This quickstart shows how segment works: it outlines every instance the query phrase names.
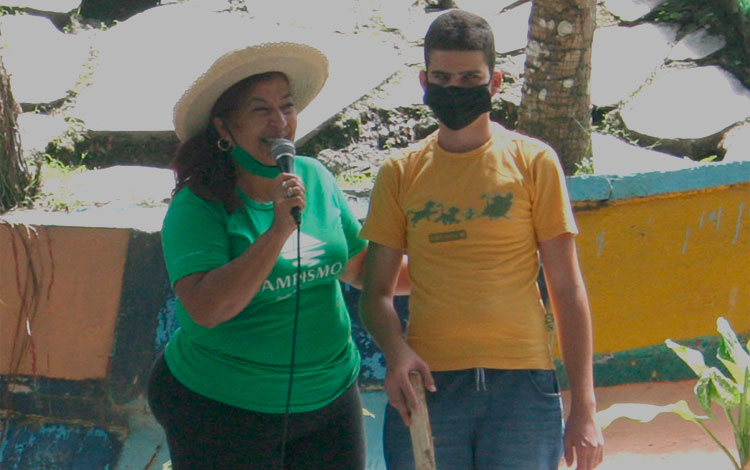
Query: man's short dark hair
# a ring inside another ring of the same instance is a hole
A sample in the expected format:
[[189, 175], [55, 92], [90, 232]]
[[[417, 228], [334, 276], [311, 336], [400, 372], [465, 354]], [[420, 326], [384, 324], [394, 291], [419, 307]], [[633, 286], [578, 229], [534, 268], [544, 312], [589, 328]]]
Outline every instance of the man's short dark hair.
[[446, 12], [437, 17], [429, 27], [424, 40], [424, 49], [425, 65], [429, 68], [429, 54], [434, 50], [457, 51], [482, 51], [491, 73], [494, 69], [495, 63], [495, 48], [493, 31], [485, 19], [473, 13], [457, 9], [453, 9]]

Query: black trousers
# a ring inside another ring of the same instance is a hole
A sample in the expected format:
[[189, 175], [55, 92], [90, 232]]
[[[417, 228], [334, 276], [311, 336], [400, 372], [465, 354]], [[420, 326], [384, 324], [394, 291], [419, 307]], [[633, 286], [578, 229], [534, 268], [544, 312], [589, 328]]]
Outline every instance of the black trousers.
[[[173, 470], [223, 469], [232, 470], [280, 470], [284, 415], [255, 412], [221, 403], [194, 392], [184, 386], [172, 374], [161, 354], [153, 365], [148, 390], [148, 398], [151, 411], [166, 433]], [[284, 470], [364, 470], [366, 457], [364, 429], [361, 402], [357, 382], [332, 403], [318, 410], [301, 413], [290, 413], [289, 417]]]

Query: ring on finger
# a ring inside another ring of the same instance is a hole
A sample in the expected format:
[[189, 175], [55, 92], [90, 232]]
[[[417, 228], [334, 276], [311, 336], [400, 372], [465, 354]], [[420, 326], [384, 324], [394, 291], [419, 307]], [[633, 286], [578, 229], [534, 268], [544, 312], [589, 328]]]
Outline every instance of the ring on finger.
[[281, 185], [282, 185], [282, 187], [286, 189], [287, 187], [288, 189], [288, 181], [284, 180], [286, 181], [283, 181]]
[[295, 195], [294, 189], [292, 188], [287, 188], [287, 196], [291, 198], [292, 197]]

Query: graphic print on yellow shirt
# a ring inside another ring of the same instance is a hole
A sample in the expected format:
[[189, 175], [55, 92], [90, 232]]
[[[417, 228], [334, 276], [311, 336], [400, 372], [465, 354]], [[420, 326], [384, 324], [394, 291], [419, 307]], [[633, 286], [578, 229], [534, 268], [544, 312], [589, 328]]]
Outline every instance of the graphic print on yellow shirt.
[[550, 239], [560, 234], [577, 232], [560, 165], [553, 151], [541, 142], [493, 125], [493, 138], [478, 149], [462, 154], [450, 153], [438, 147], [436, 133], [399, 157], [386, 160], [381, 168], [371, 195], [370, 209], [360, 236], [385, 246], [405, 250], [409, 255], [411, 290], [407, 341], [435, 370], [454, 370], [478, 367], [505, 369], [531, 368], [552, 369], [545, 315], [537, 283], [539, 264], [537, 252], [538, 242]]
[[423, 220], [449, 225], [458, 223], [462, 220], [472, 220], [478, 217], [486, 217], [490, 219], [495, 219], [503, 217], [508, 218], [507, 213], [512, 205], [513, 197], [513, 193], [509, 192], [506, 194], [482, 194], [482, 198], [487, 201], [481, 212], [472, 207], [464, 209], [454, 206], [446, 208], [445, 204], [439, 201], [429, 200], [425, 202], [424, 207], [418, 210], [408, 210], [408, 213], [412, 227], [416, 227], [417, 223]]

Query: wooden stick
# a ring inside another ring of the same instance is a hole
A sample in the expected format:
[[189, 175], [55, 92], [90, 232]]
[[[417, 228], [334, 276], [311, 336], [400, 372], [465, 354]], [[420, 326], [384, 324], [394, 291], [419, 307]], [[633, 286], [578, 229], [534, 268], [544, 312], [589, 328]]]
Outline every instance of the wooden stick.
[[421, 374], [416, 371], [412, 371], [409, 376], [412, 386], [415, 390], [418, 402], [418, 410], [411, 410], [411, 420], [410, 431], [416, 470], [436, 470], [434, 447], [425, 394], [425, 390]]

